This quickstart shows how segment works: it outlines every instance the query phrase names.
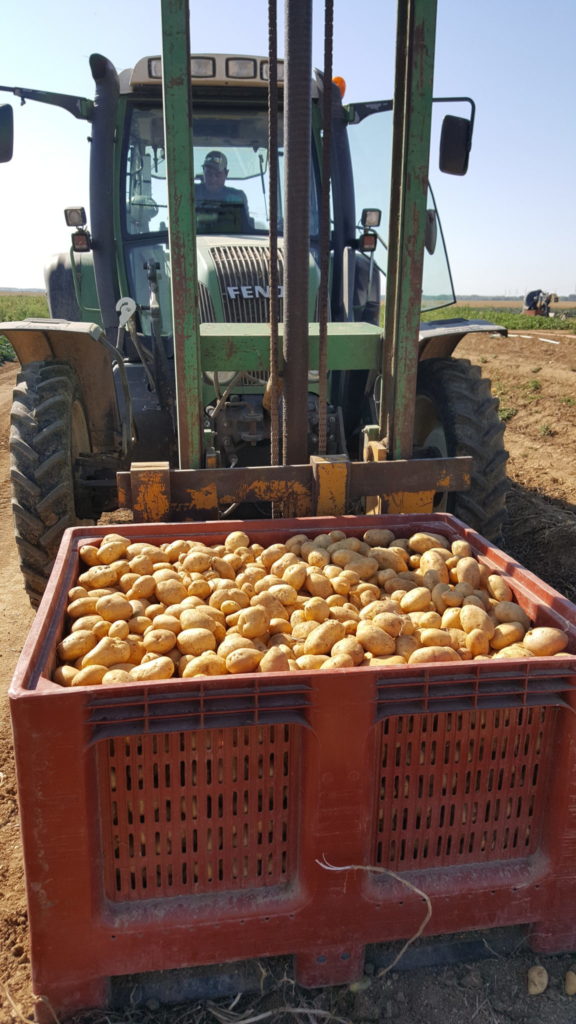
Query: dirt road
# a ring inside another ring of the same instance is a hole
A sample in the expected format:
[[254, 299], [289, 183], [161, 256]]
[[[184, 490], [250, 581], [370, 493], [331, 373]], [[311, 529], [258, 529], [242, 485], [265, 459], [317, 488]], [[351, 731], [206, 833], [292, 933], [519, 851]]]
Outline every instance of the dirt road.
[[[506, 443], [510, 453], [509, 472], [512, 483], [504, 548], [566, 595], [576, 601], [576, 335], [527, 333], [526, 337], [503, 339], [472, 334], [459, 348], [458, 354], [480, 365], [484, 374], [492, 378], [507, 424]], [[328, 1011], [356, 1023], [382, 1020], [403, 1024], [461, 1024], [465, 1019], [479, 1024], [572, 1024], [576, 1021], [576, 996], [572, 1000], [563, 993], [563, 976], [573, 957], [544, 957], [552, 978], [548, 990], [538, 998], [526, 995], [526, 970], [536, 959], [522, 946], [511, 959], [497, 956], [471, 964], [396, 972], [372, 983], [366, 991], [330, 990], [320, 993], [295, 993], [289, 985], [260, 1000], [247, 997], [235, 1007], [236, 1012], [249, 1007], [256, 1014], [276, 1008], [273, 1019], [281, 1020], [278, 1005], [289, 1004], [309, 1022], [323, 1019], [313, 1014]], [[0, 1024], [32, 1019], [34, 1004], [30, 982], [26, 912], [8, 707], [3, 695], [0, 710]], [[0, 485], [2, 589], [0, 595], [0, 661], [4, 694], [32, 619], [19, 574], [10, 516], [8, 437], [9, 412], [16, 367], [0, 365]], [[217, 1019], [201, 1007], [182, 1007], [165, 1010], [151, 1006], [116, 1014], [83, 1014], [74, 1019], [80, 1024], [185, 1024]]]

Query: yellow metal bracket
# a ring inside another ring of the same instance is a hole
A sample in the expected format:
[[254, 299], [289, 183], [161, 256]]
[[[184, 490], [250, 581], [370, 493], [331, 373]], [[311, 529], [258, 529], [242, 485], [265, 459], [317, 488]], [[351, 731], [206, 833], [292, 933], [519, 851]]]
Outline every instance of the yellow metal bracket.
[[315, 504], [315, 512], [316, 516], [329, 515], [346, 515], [348, 504], [348, 483], [350, 463], [347, 454], [337, 454], [328, 456], [310, 456], [314, 484]]

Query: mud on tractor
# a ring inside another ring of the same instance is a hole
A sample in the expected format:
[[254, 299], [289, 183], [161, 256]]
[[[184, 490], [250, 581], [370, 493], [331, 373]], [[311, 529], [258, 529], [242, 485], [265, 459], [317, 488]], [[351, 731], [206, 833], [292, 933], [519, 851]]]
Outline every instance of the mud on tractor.
[[[330, 67], [312, 73], [309, 4], [286, 3], [286, 61], [267, 55], [191, 54], [188, 36], [168, 13], [162, 56], [148, 56], [120, 74], [101, 54], [90, 57], [95, 99], [2, 85], [20, 99], [53, 104], [90, 124], [89, 216], [81, 207], [64, 211], [72, 232], [72, 246], [45, 269], [50, 318], [0, 325], [21, 362], [11, 421], [13, 508], [22, 570], [31, 603], [39, 603], [64, 529], [125, 504], [140, 518], [211, 518], [246, 509], [269, 516], [275, 502], [297, 511], [449, 509], [492, 540], [501, 531], [506, 487], [503, 429], [489, 383], [468, 361], [452, 358], [455, 347], [468, 332], [501, 330], [493, 324], [452, 319], [420, 324], [420, 310], [454, 302], [451, 274], [428, 177], [435, 11], [416, 8], [416, 25], [407, 26], [403, 68], [418, 66], [419, 74], [407, 78], [399, 62], [394, 98], [348, 105]], [[471, 117], [445, 116], [440, 145], [440, 169], [451, 174], [465, 174], [472, 137], [474, 104], [455, 96], [470, 107]], [[12, 157], [12, 113], [7, 105], [0, 112], [1, 159]], [[210, 169], [220, 173], [220, 188], [209, 191]], [[384, 274], [387, 278], [384, 329], [380, 325]], [[341, 483], [322, 484], [327, 466]], [[429, 33], [426, 47], [414, 45], [419, 32]]]

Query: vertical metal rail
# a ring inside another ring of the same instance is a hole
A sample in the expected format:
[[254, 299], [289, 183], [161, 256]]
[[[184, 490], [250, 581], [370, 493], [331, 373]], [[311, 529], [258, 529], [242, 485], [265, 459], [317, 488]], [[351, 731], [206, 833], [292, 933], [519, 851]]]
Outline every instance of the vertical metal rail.
[[284, 135], [286, 158], [285, 170], [284, 301], [284, 353], [283, 460], [285, 465], [308, 462], [307, 438], [308, 336], [309, 215], [311, 110], [310, 95], [312, 68], [311, 52], [312, 36], [312, 0], [287, 0], [285, 15], [285, 68]]
[[162, 0], [162, 65], [165, 143], [167, 171], [169, 234], [174, 341], [179, 459], [180, 468], [198, 468], [202, 465], [203, 414], [197, 284], [196, 235], [194, 205], [194, 177], [192, 135], [192, 104], [190, 72], [189, 0]]
[[277, 0], [268, 0], [269, 73], [268, 112], [269, 161], [269, 237], [270, 243], [269, 258], [270, 362], [269, 388], [270, 392], [270, 425], [271, 465], [280, 465], [279, 410], [278, 325], [279, 295], [278, 254], [278, 117], [277, 46]]
[[[388, 429], [388, 448], [393, 459], [410, 459], [412, 454], [418, 354], [418, 341], [425, 234], [436, 21], [437, 0], [406, 0], [398, 5], [398, 16], [394, 105], [394, 130], [386, 307], [384, 329], [387, 349], [391, 354], [391, 378], [384, 388], [380, 425], [382, 437]], [[385, 363], [383, 367], [383, 380], [389, 371]]]
[[332, 81], [334, 11], [333, 0], [325, 0], [324, 62], [323, 71], [323, 125], [322, 148], [322, 187], [320, 223], [320, 290], [319, 313], [319, 406], [318, 451], [319, 455], [327, 455], [327, 418], [328, 390], [327, 335], [330, 259], [330, 193], [332, 126], [332, 94], [334, 87]]

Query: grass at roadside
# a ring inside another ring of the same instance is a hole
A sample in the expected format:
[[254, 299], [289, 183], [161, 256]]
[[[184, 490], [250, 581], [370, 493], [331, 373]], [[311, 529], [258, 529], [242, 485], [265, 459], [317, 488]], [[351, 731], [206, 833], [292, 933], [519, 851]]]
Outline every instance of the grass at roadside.
[[493, 307], [485, 306], [478, 308], [472, 306], [457, 304], [421, 314], [424, 321], [459, 318], [470, 320], [487, 320], [510, 330], [553, 331], [564, 331], [576, 333], [576, 319], [561, 320], [557, 317], [548, 318], [542, 317], [530, 317], [520, 313], [501, 308], [495, 303]]

